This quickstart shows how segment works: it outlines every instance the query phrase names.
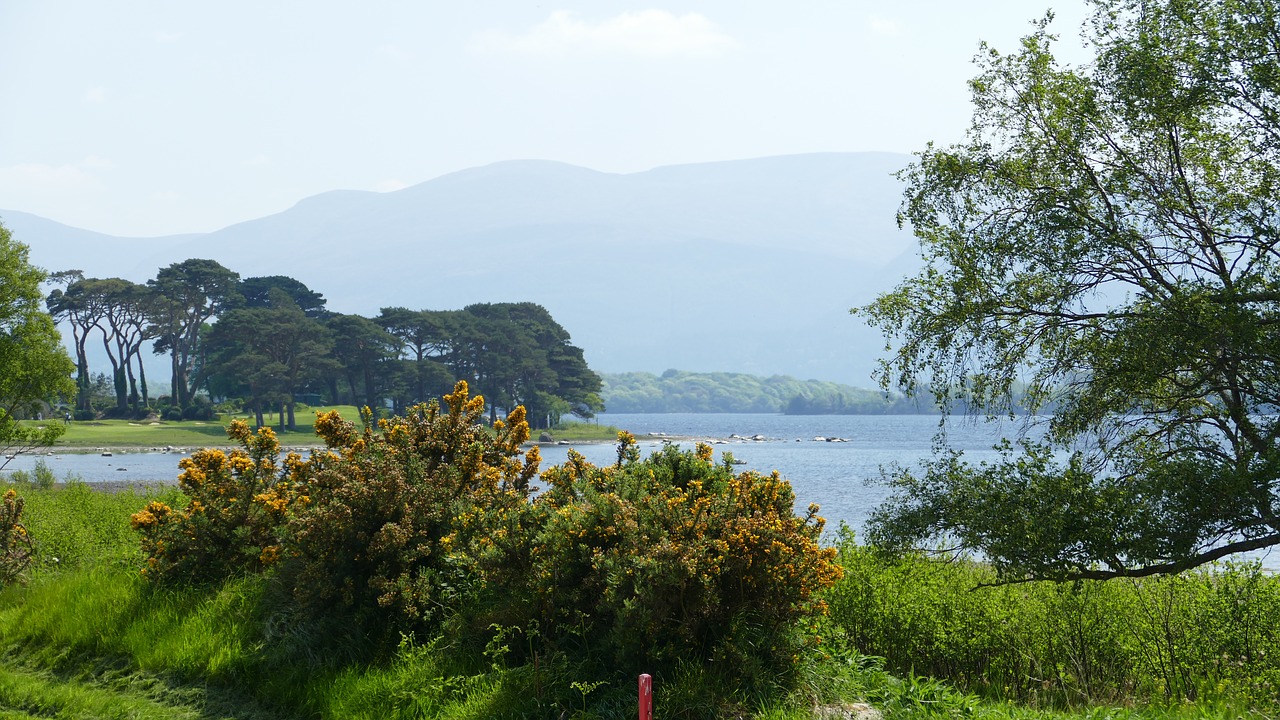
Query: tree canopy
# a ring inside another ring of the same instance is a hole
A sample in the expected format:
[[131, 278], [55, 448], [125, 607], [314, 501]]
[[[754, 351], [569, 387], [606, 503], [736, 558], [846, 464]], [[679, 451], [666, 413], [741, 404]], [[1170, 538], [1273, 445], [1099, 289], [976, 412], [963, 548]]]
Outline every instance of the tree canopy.
[[1041, 437], [1007, 445], [1001, 461], [975, 465], [946, 450], [919, 472], [900, 470], [891, 475], [896, 495], [871, 520], [871, 540], [896, 548], [943, 541], [984, 554], [1006, 578], [1103, 578], [1177, 572], [1230, 554], [1280, 544], [1280, 274], [1277, 263], [1280, 169], [1280, 10], [1274, 0], [1096, 0], [1083, 36], [1095, 52], [1091, 62], [1072, 68], [1056, 62], [1046, 17], [1011, 55], [983, 46], [971, 86], [975, 113], [965, 141], [952, 147], [928, 147], [902, 175], [907, 184], [900, 218], [919, 237], [926, 267], [858, 313], [886, 332], [892, 351], [882, 367], [882, 382], [910, 391], [926, 384], [995, 416], [1009, 411], [1014, 384], [1025, 380], [1029, 405], [1055, 404]]
[[70, 378], [74, 366], [63, 347], [52, 318], [44, 309], [40, 284], [45, 278], [44, 272], [29, 263], [27, 246], [12, 239], [10, 231], [0, 224], [0, 450], [0, 454], [51, 444], [63, 431], [61, 423], [50, 423], [43, 427], [24, 426], [17, 420], [41, 412], [42, 403], [74, 394], [75, 387]]
[[179, 407], [188, 407], [196, 390], [204, 383], [198, 372], [202, 362], [200, 336], [204, 324], [225, 310], [235, 307], [243, 301], [238, 291], [239, 275], [213, 260], [205, 259], [189, 259], [161, 269], [148, 284], [160, 299], [152, 317], [154, 327], [152, 333], [157, 339], [153, 350], [158, 354], [169, 353], [171, 361], [171, 397]]
[[206, 372], [229, 393], [243, 398], [247, 407], [255, 410], [258, 426], [263, 425], [263, 411], [274, 406], [287, 408], [287, 421], [282, 412], [282, 423], [288, 430], [296, 429], [295, 396], [306, 388], [308, 381], [316, 381], [337, 364], [332, 358], [334, 339], [328, 329], [318, 320], [307, 316], [286, 290], [272, 288], [265, 307], [252, 306], [227, 311], [209, 331], [206, 343], [209, 357]]
[[[293, 429], [296, 402], [348, 403], [403, 412], [414, 405], [448, 393], [461, 378], [483, 392], [490, 405], [490, 417], [524, 404], [535, 427], [554, 425], [566, 414], [588, 417], [602, 409], [600, 377], [588, 368], [583, 352], [544, 307], [531, 303], [483, 303], [456, 310], [416, 310], [387, 306], [376, 319], [330, 311], [323, 296], [293, 277], [274, 275], [243, 278], [212, 259], [190, 259], [162, 268], [144, 285], [118, 278], [94, 278], [77, 269], [53, 274], [46, 304], [53, 317], [69, 326], [76, 358], [77, 414], [91, 419], [103, 405], [90, 402], [98, 387], [89, 367], [87, 347], [99, 338], [111, 367], [114, 407], [104, 408], [105, 415], [143, 417], [154, 411], [168, 418], [197, 418], [212, 412], [211, 400], [230, 401], [255, 412], [260, 426], [267, 411], [281, 409], [281, 427]], [[150, 402], [141, 349], [149, 339], [156, 354], [169, 354], [172, 374], [171, 394]]]

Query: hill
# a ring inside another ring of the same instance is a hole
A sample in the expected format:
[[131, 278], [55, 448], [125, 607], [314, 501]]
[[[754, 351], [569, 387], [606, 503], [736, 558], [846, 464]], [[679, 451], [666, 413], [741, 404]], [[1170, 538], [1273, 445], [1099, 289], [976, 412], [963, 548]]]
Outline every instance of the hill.
[[602, 374], [603, 387], [602, 395], [608, 411], [615, 413], [764, 413], [811, 414], [888, 414], [922, 412], [919, 403], [896, 396], [888, 398], [881, 392], [827, 381], [803, 380], [781, 375], [766, 377], [734, 373], [697, 373], [668, 370], [660, 375], [644, 372]]
[[892, 174], [910, 160], [905, 154], [827, 153], [666, 167], [635, 174], [610, 174], [547, 161], [512, 161], [458, 172], [391, 193], [336, 191], [308, 198], [282, 213], [234, 225], [212, 233], [143, 239], [100, 235], [15, 211], [0, 211], [16, 238], [31, 246], [33, 262], [51, 270], [78, 268], [89, 274], [145, 281], [161, 266], [193, 257], [212, 258], [245, 276], [282, 274], [295, 277], [330, 299], [330, 309], [370, 315], [387, 305], [450, 310], [475, 302], [533, 301], [546, 307], [572, 335], [594, 369], [607, 372], [680, 368], [829, 378], [864, 387], [883, 340], [846, 313], [914, 268], [914, 240], [894, 222], [901, 186]]

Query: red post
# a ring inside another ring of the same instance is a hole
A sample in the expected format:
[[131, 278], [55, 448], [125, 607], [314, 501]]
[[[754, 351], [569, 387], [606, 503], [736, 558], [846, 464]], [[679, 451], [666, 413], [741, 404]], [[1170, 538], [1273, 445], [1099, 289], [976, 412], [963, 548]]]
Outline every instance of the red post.
[[641, 674], [639, 677], [639, 720], [652, 720], [653, 716], [652, 705], [652, 677], [648, 674]]

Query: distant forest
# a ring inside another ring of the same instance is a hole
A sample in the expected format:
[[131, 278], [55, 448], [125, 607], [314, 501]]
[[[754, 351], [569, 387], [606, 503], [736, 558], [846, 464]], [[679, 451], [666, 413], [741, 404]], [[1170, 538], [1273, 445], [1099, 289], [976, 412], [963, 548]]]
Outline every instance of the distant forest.
[[644, 372], [602, 374], [604, 401], [609, 412], [626, 413], [753, 413], [818, 414], [910, 414], [936, 412], [931, 403], [879, 391], [819, 380], [798, 380], [789, 376], [764, 377], [734, 373], [700, 373], [669, 370], [660, 375]]

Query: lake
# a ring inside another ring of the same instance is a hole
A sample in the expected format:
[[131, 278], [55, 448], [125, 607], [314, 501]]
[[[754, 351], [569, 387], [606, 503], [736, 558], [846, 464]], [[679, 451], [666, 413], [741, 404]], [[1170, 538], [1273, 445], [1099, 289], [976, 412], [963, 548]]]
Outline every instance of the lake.
[[[624, 428], [635, 434], [645, 455], [662, 445], [660, 434], [714, 440], [717, 459], [726, 451], [744, 464], [740, 467], [767, 473], [776, 469], [793, 484], [800, 510], [816, 502], [832, 530], [844, 521], [859, 533], [870, 512], [887, 497], [887, 489], [876, 482], [884, 468], [894, 464], [913, 466], [930, 456], [939, 418], [927, 415], [869, 416], [793, 416], [770, 414], [605, 414], [599, 416], [599, 424]], [[111, 457], [89, 454], [63, 453], [42, 457], [60, 478], [70, 472], [89, 482], [108, 480], [174, 481], [182, 455], [174, 453], [118, 452]], [[1023, 425], [1012, 421], [988, 425], [954, 419], [948, 426], [948, 442], [974, 461], [998, 457], [991, 447], [1002, 437], [1018, 438]], [[594, 464], [613, 463], [617, 454], [610, 444], [586, 444], [573, 447]], [[543, 447], [544, 468], [565, 461], [569, 446]], [[31, 470], [38, 457], [20, 456], [9, 463], [0, 476], [14, 469]], [[1280, 553], [1268, 553], [1249, 554], [1271, 570], [1280, 570]], [[730, 439], [734, 434], [743, 438], [763, 435], [764, 441]], [[816, 437], [839, 438], [847, 442], [816, 441]]]
[[[744, 463], [741, 467], [767, 473], [776, 469], [794, 485], [798, 509], [819, 503], [831, 529], [843, 521], [858, 530], [870, 511], [887, 495], [884, 488], [867, 481], [878, 477], [880, 468], [893, 463], [914, 464], [929, 455], [939, 419], [935, 416], [790, 416], [774, 414], [601, 414], [598, 423], [626, 429], [636, 435], [646, 455], [663, 443], [656, 434], [714, 440], [717, 458], [726, 451]], [[70, 472], [89, 482], [120, 480], [154, 482], [173, 481], [178, 473], [179, 453], [115, 451], [110, 458], [96, 453], [56, 453], [45, 456], [22, 455], [9, 462], [1, 476], [13, 470], [30, 471], [42, 458], [60, 479]], [[1007, 425], [996, 429], [958, 422], [949, 429], [950, 441], [974, 457], [994, 457], [990, 448], [1003, 431], [1014, 435], [1017, 426]], [[587, 444], [573, 447], [595, 464], [612, 463], [616, 457], [614, 446], [607, 444]], [[565, 461], [569, 446], [543, 447], [544, 468]], [[766, 437], [764, 441], [730, 440], [731, 435]], [[818, 437], [838, 437], [848, 442], [814, 441]]]

